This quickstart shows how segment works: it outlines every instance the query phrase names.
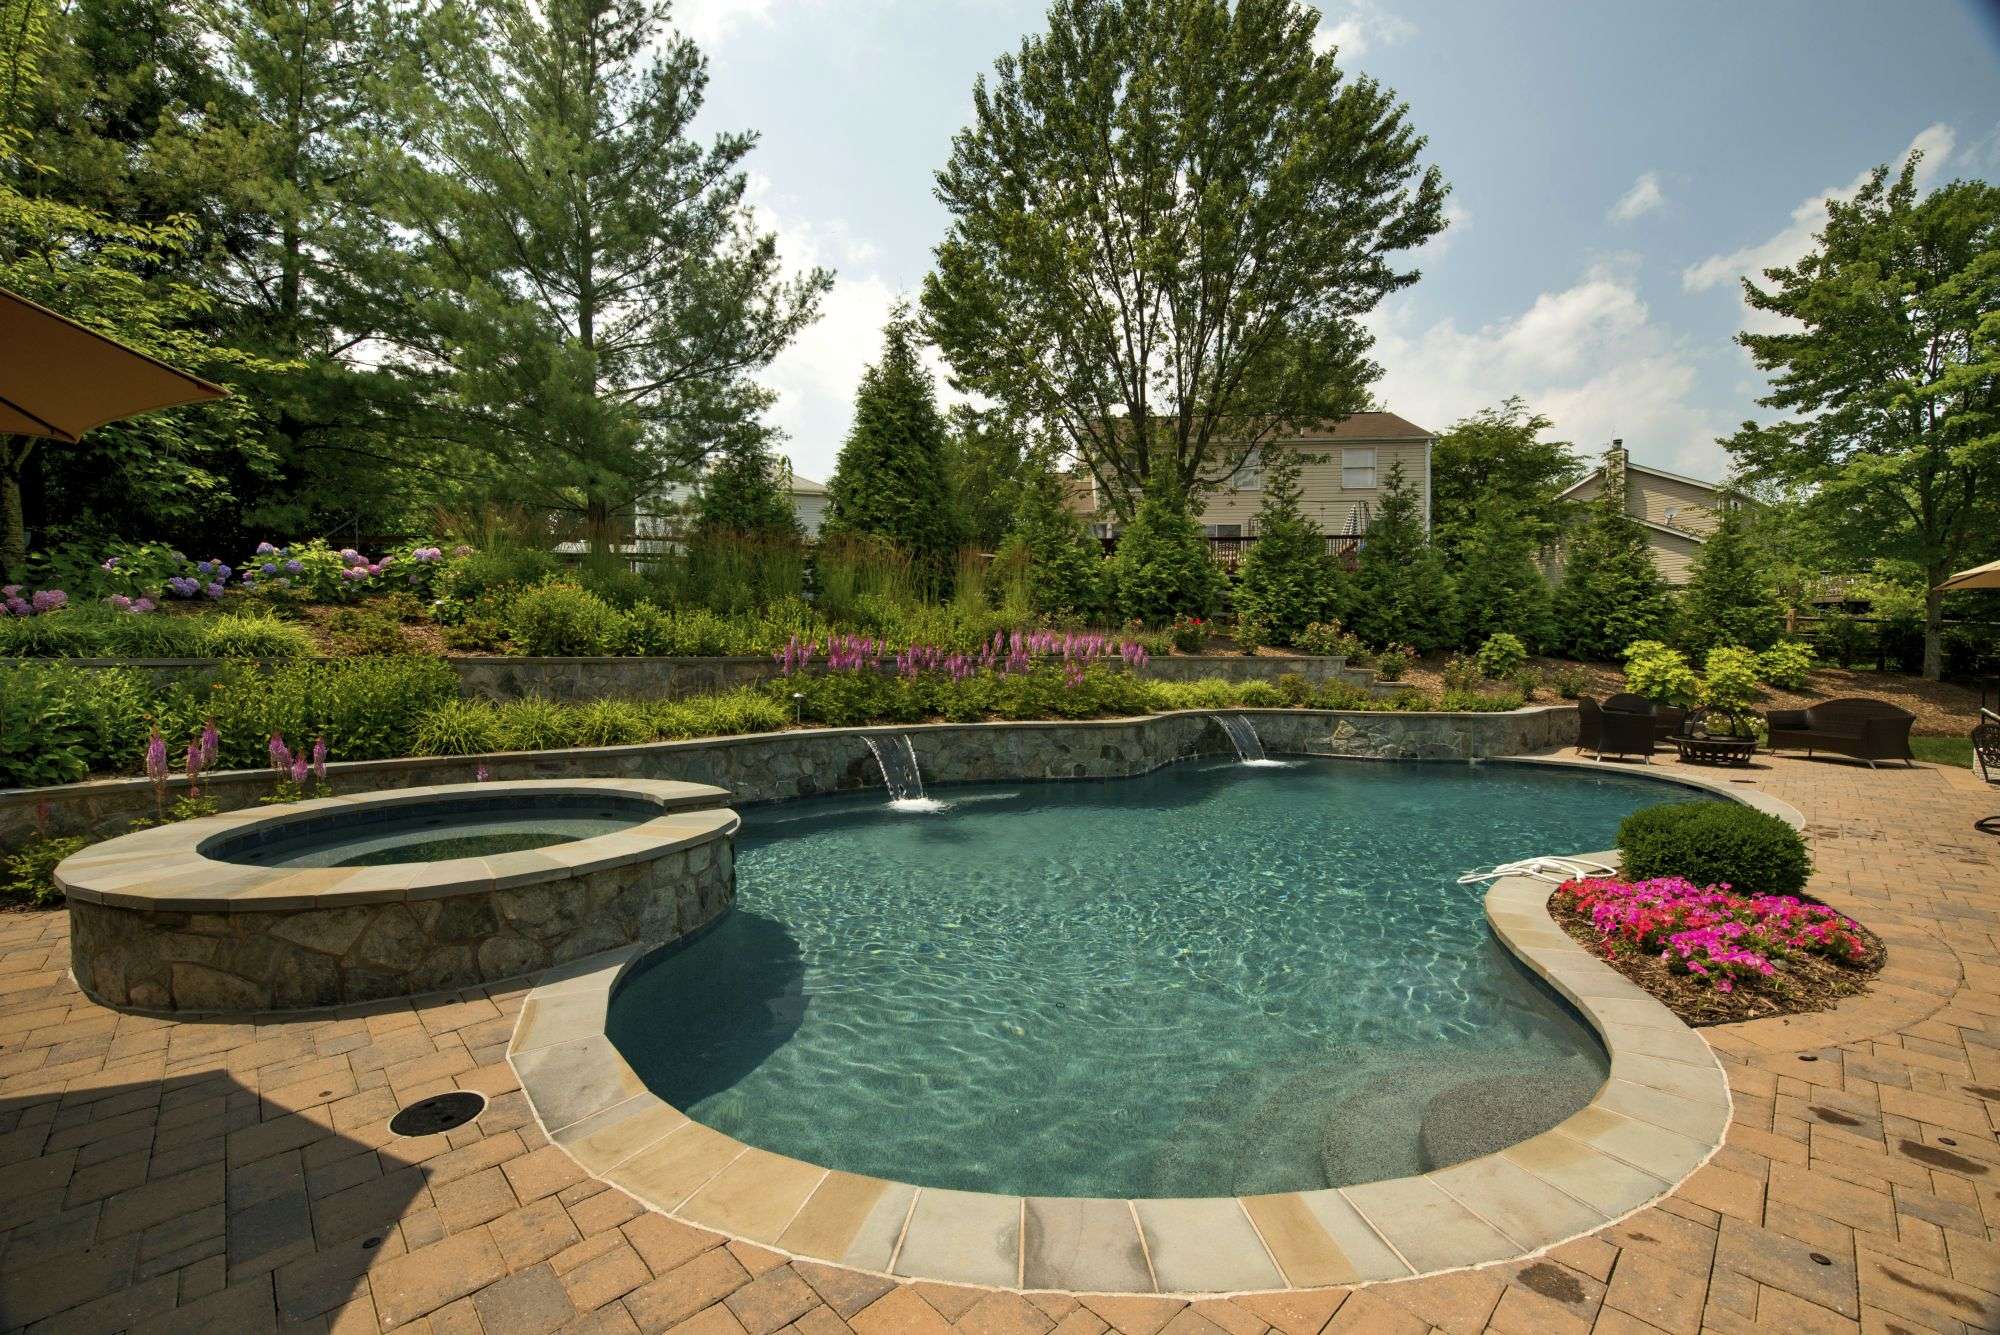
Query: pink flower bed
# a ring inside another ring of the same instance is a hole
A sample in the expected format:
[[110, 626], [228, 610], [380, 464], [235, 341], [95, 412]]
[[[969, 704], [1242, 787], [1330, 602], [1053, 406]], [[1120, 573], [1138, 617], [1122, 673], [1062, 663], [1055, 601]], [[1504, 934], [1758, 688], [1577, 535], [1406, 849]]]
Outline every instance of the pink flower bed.
[[1721, 992], [1733, 992], [1739, 984], [1757, 985], [1773, 977], [1780, 962], [1795, 954], [1816, 955], [1847, 966], [1872, 965], [1873, 949], [1851, 919], [1828, 908], [1787, 895], [1745, 896], [1732, 893], [1727, 883], [1704, 887], [1672, 877], [1631, 883], [1601, 878], [1566, 881], [1556, 892], [1556, 904], [1587, 918], [1602, 938], [1606, 958], [1625, 952], [1655, 954], [1673, 970], [1703, 980]]

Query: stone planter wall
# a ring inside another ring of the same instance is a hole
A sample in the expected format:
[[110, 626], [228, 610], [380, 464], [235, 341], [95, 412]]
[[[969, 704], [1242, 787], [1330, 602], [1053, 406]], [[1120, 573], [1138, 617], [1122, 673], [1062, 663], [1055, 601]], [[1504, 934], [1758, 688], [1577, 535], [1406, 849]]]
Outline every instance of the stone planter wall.
[[[711, 693], [775, 679], [780, 671], [768, 656], [749, 657], [586, 657], [564, 658], [492, 657], [446, 659], [458, 676], [462, 694], [502, 701], [532, 695], [567, 701], [612, 697], [655, 699]], [[1348, 668], [1340, 657], [1246, 657], [1238, 655], [1202, 655], [1151, 659], [1141, 675], [1174, 681], [1220, 678], [1232, 681], [1274, 681], [1283, 674], [1296, 673], [1315, 683], [1338, 680], [1389, 695], [1404, 688], [1376, 682], [1372, 673]], [[123, 668], [145, 672], [158, 683], [184, 676], [202, 680], [214, 677], [223, 664], [215, 659], [71, 659], [59, 661], [87, 669]]]
[[[1109, 777], [1142, 772], [1192, 754], [1229, 754], [1231, 746], [1211, 715], [1188, 712], [1119, 720], [799, 730], [720, 739], [456, 758], [419, 758], [337, 763], [328, 766], [328, 789], [335, 793], [466, 782], [483, 765], [494, 780], [591, 777], [684, 779], [729, 788], [740, 804], [882, 785], [864, 734], [910, 733], [927, 782]], [[1466, 759], [1543, 753], [1575, 742], [1576, 707], [1554, 704], [1504, 713], [1467, 714], [1246, 709], [1270, 752], [1391, 759]], [[38, 806], [46, 804], [49, 828], [58, 833], [116, 834], [153, 812], [153, 791], [145, 779], [115, 779], [46, 788], [0, 791], [0, 847], [21, 840], [33, 830]], [[224, 811], [252, 805], [272, 790], [268, 771], [237, 771], [204, 776], [203, 789]]]
[[79, 985], [93, 999], [112, 1006], [172, 1012], [292, 1010], [416, 995], [517, 977], [628, 944], [662, 945], [702, 926], [726, 910], [734, 895], [733, 843], [727, 831], [647, 858], [558, 880], [426, 899], [279, 910], [185, 911], [123, 907], [71, 899], [72, 967]]

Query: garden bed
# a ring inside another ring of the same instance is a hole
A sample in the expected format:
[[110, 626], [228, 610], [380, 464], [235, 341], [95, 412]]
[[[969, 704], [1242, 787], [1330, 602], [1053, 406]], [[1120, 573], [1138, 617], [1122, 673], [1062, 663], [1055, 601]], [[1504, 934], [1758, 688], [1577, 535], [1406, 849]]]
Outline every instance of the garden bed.
[[[1767, 977], [1737, 977], [1726, 990], [1711, 977], [1682, 968], [1673, 949], [1646, 949], [1620, 941], [1607, 948], [1607, 937], [1589, 915], [1570, 905], [1567, 885], [1550, 897], [1548, 912], [1575, 941], [1655, 997], [1688, 1025], [1703, 1026], [1832, 1009], [1841, 999], [1861, 993], [1881, 970], [1887, 947], [1867, 928], [1806, 896], [1785, 897], [1809, 912], [1821, 911], [1838, 917], [1839, 931], [1852, 933], [1866, 949], [1864, 962], [1850, 964], [1813, 950], [1793, 949], [1767, 956], [1773, 972]], [[1744, 967], [1738, 973], [1754, 975], [1756, 970]]]

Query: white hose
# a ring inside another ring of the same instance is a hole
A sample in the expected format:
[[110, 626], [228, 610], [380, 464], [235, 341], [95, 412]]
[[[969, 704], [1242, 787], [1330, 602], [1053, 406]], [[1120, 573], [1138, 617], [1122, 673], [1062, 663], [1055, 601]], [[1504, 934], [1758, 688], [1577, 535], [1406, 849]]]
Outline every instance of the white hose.
[[1485, 882], [1508, 876], [1527, 876], [1557, 884], [1567, 880], [1615, 874], [1615, 867], [1588, 859], [1559, 857], [1536, 857], [1503, 864], [1490, 870], [1469, 872], [1458, 878], [1458, 884], [1465, 885]]

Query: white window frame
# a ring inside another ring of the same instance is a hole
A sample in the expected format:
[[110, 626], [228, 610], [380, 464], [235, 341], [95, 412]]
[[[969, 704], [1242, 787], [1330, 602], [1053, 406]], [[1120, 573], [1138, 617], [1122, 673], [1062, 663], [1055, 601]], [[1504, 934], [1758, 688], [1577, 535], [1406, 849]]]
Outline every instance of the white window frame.
[[[1343, 447], [1341, 451], [1341, 490], [1346, 491], [1376, 491], [1378, 473], [1377, 452], [1373, 447]], [[1349, 480], [1351, 476], [1365, 471], [1366, 482]]]
[[1261, 446], [1253, 446], [1245, 454], [1230, 477], [1230, 488], [1237, 491], [1262, 491], [1264, 476], [1264, 458]]

